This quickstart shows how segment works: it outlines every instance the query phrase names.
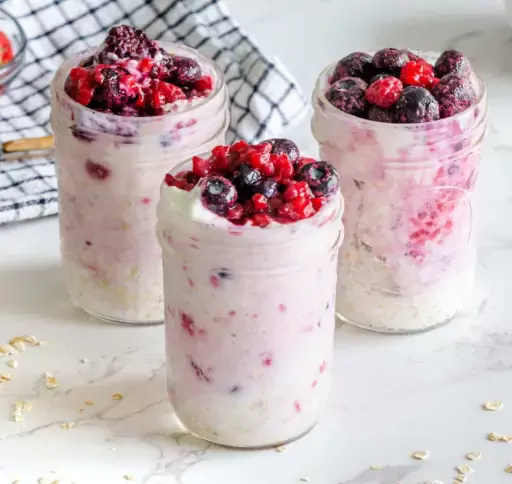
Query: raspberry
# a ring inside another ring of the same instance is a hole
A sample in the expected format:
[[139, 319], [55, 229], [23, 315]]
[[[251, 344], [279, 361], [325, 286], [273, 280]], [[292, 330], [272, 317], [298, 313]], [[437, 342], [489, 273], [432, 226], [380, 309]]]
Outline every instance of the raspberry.
[[400, 75], [400, 79], [404, 85], [414, 85], [427, 88], [431, 88], [434, 82], [435, 75], [433, 66], [423, 61], [410, 61], [403, 67]]
[[312, 194], [310, 189], [308, 185], [305, 181], [301, 181], [289, 185], [283, 194], [283, 200], [288, 201], [295, 199], [299, 197], [303, 197], [306, 199], [312, 198]]
[[160, 113], [160, 110], [164, 105], [172, 103], [178, 100], [186, 99], [184, 92], [178, 87], [163, 81], [153, 80], [151, 83], [149, 91], [150, 92], [149, 99], [150, 106], [156, 113]]
[[395, 104], [399, 97], [403, 89], [402, 82], [396, 78], [391, 76], [381, 79], [379, 79], [370, 85], [366, 92], [365, 97], [368, 102], [383, 108], [388, 108]]
[[226, 218], [230, 220], [239, 220], [243, 217], [244, 213], [244, 210], [242, 206], [243, 205], [237, 204], [235, 206], [228, 210], [226, 214]]
[[167, 173], [164, 179], [164, 183], [168, 186], [172, 187], [176, 187], [180, 189], [184, 189], [187, 184], [186, 180], [182, 179], [179, 179], [175, 177], [169, 173]]
[[210, 164], [209, 160], [204, 159], [197, 156], [193, 156], [192, 161], [193, 173], [200, 177], [205, 177], [210, 174]]
[[327, 198], [325, 197], [317, 197], [312, 200], [312, 202], [313, 208], [317, 211], [319, 211], [327, 202]]
[[263, 195], [259, 193], [253, 195], [252, 200], [253, 205], [255, 213], [260, 213], [268, 211], [269, 206], [268, 205], [267, 198]]
[[260, 227], [264, 228], [264, 227], [268, 226], [271, 221], [270, 217], [268, 215], [261, 213], [255, 213], [252, 219], [254, 225]]
[[202, 76], [195, 84], [194, 89], [200, 92], [211, 90], [212, 90], [214, 85], [213, 78], [210, 76]]
[[209, 161], [211, 162], [212, 168], [220, 172], [228, 170], [230, 166], [229, 158], [228, 157], [230, 150], [229, 146], [218, 146], [213, 148], [211, 157]]

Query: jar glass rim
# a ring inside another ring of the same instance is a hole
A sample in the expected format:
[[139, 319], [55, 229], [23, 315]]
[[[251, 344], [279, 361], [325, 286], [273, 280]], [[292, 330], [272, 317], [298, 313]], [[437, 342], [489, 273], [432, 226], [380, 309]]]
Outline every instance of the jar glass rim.
[[[216, 84], [215, 88], [209, 96], [201, 100], [196, 104], [188, 106], [187, 108], [177, 112], [170, 112], [157, 116], [142, 116], [128, 119], [136, 119], [138, 123], [147, 123], [156, 122], [173, 116], [193, 113], [200, 109], [220, 95], [225, 88], [225, 79], [224, 74], [216, 62], [203, 55], [197, 50], [184, 45], [166, 41], [158, 41], [156, 42], [168, 52], [175, 50], [180, 55], [187, 55], [199, 61], [200, 65], [208, 65], [213, 71], [215, 76]], [[61, 95], [65, 96], [66, 100], [71, 107], [81, 109], [94, 115], [100, 117], [118, 119], [126, 119], [127, 117], [122, 115], [111, 113], [106, 113], [92, 109], [79, 103], [70, 97], [66, 92], [64, 87], [69, 71], [72, 67], [76, 67], [79, 61], [97, 52], [99, 45], [76, 53], [72, 56], [64, 61], [57, 71], [54, 81], [58, 83], [56, 86], [62, 91]], [[72, 61], [75, 61], [66, 72], [62, 72], [63, 68], [68, 66]]]

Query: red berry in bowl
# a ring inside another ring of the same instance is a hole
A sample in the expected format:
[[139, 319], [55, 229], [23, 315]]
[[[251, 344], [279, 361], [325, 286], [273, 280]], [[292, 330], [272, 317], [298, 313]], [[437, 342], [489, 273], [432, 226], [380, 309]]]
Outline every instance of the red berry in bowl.
[[263, 143], [270, 143], [272, 146], [271, 153], [276, 154], [283, 154], [287, 155], [292, 164], [295, 164], [298, 159], [300, 154], [297, 145], [292, 141], [288, 139], [278, 138], [274, 138], [263, 141]]
[[414, 85], [427, 88], [431, 88], [434, 82], [435, 76], [434, 67], [426, 62], [421, 60], [419, 61], [410, 61], [401, 69], [400, 79], [404, 85]]
[[315, 197], [321, 197], [330, 195], [334, 193], [338, 190], [339, 182], [338, 174], [333, 166], [328, 163], [323, 161], [319, 161], [305, 165], [301, 168], [297, 175], [297, 179], [304, 181], [308, 184], [311, 191]]
[[398, 99], [403, 89], [403, 85], [401, 81], [393, 76], [389, 76], [375, 81], [368, 88], [365, 95], [366, 100], [372, 104], [384, 108], [388, 108], [394, 105]]
[[14, 55], [11, 42], [10, 40], [4, 32], [0, 31], [0, 65], [9, 63], [13, 59]]
[[206, 178], [203, 185], [201, 195], [204, 205], [210, 210], [215, 213], [223, 215], [236, 205], [237, 199], [237, 192], [235, 186], [227, 178], [220, 176], [211, 176]]

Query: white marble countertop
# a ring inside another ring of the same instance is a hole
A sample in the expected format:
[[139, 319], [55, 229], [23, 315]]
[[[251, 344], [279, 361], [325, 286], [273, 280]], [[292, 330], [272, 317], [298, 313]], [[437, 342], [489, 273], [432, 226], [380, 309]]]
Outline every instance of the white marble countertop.
[[[227, 2], [242, 25], [259, 40], [262, 46], [280, 57], [300, 81], [306, 93], [310, 93], [317, 73], [325, 64], [351, 51], [387, 46], [402, 46], [439, 51], [451, 45], [465, 52], [488, 85], [491, 114], [491, 124], [482, 168], [479, 281], [473, 309], [447, 326], [422, 335], [403, 337], [378, 335], [343, 326], [336, 333], [336, 385], [328, 407], [315, 431], [283, 451], [236, 452], [217, 448], [180, 433], [171, 414], [164, 385], [163, 327], [142, 328], [113, 326], [94, 321], [70, 305], [60, 279], [57, 221], [54, 217], [34, 222], [0, 227], [0, 345], [17, 335], [29, 334], [47, 342], [45, 346], [31, 347], [19, 355], [0, 358], [0, 374], [12, 373], [12, 380], [0, 384], [0, 484], [8, 484], [18, 478], [22, 484], [41, 482], [113, 484], [127, 482], [123, 476], [133, 476], [132, 483], [163, 484], [391, 484], [416, 484], [431, 480], [452, 483], [456, 474], [454, 467], [463, 463], [466, 452], [482, 451], [482, 459], [469, 464], [476, 470], [468, 477], [469, 484], [512, 484], [512, 475], [504, 472], [512, 462], [512, 445], [486, 441], [488, 432], [512, 434], [512, 304], [512, 199], [510, 192], [512, 143], [507, 129], [512, 105], [512, 31], [507, 26], [500, 0], [430, 0], [424, 3], [401, 0], [267, 0], [263, 1], [231, 0]], [[315, 150], [307, 119], [289, 134], [305, 149]], [[12, 405], [18, 400], [32, 401], [33, 407], [22, 422], [12, 422]], [[480, 405], [489, 399], [505, 401], [502, 412], [485, 412]], [[54, 389], [45, 388], [42, 378], [45, 371], [54, 375], [60, 384]], [[431, 456], [425, 461], [412, 460], [410, 453], [427, 449]], [[124, 393], [124, 400], [112, 400], [113, 392]], [[18, 368], [8, 368], [8, 359], [17, 359]], [[65, 422], [74, 422], [73, 429], [60, 428]], [[381, 465], [383, 470], [370, 470], [371, 465]]]

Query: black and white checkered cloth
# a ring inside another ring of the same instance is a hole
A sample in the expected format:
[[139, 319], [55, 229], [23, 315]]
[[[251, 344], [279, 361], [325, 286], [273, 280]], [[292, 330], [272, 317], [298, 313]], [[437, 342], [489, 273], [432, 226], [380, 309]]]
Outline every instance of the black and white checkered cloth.
[[[277, 135], [282, 128], [300, 117], [305, 111], [306, 104], [300, 90], [288, 72], [278, 60], [267, 58], [231, 17], [225, 6], [219, 0], [5, 0], [0, 0], [0, 6], [17, 18], [25, 30], [29, 39], [26, 64], [21, 74], [0, 97], [0, 141], [45, 135], [50, 132], [49, 121], [49, 86], [53, 73], [65, 58], [87, 47], [101, 43], [110, 27], [123, 23], [142, 29], [151, 37], [185, 44], [199, 50], [216, 61], [224, 71], [231, 98], [231, 125], [228, 132], [228, 142], [241, 138], [251, 142]], [[0, 223], [35, 218], [57, 213], [57, 189], [53, 159], [36, 159], [19, 162], [0, 162]]]

